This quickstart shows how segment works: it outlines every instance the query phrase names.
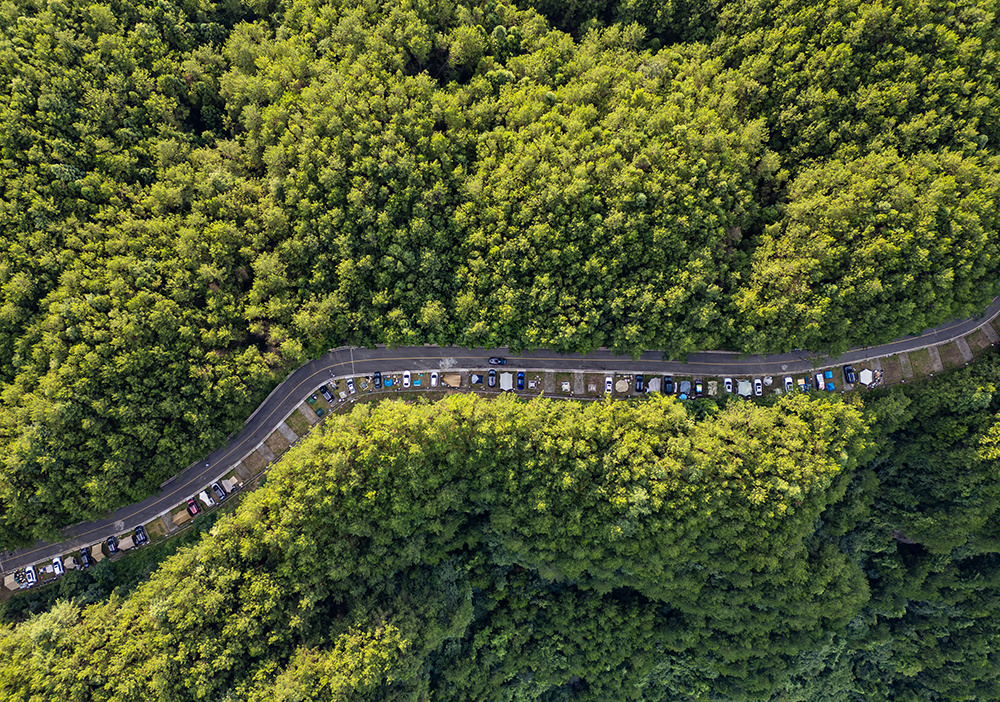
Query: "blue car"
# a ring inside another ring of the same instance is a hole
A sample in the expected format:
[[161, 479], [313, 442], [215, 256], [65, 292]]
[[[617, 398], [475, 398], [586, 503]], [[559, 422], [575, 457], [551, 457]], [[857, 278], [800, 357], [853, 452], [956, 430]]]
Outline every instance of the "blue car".
[[517, 372], [517, 390], [524, 390], [524, 382], [525, 376], [524, 372]]

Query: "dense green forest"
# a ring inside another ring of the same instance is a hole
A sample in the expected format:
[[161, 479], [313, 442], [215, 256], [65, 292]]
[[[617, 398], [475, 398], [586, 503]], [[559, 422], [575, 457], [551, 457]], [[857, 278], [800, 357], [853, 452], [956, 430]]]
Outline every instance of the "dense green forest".
[[1000, 290], [997, 232], [1000, 55], [995, 4], [873, 0], [655, 3], [650, 0], [566, 2], [315, 0], [188, 2], [169, 0], [12, 0], [0, 14], [0, 546], [22, 543], [148, 495], [161, 481], [220, 443], [289, 368], [335, 345], [442, 343], [583, 351], [606, 345], [624, 354], [659, 348], [674, 357], [705, 348], [834, 350], [875, 343], [980, 309]]
[[0, 697], [12, 700], [537, 700], [854, 702], [1000, 699], [1000, 529], [996, 518], [1000, 448], [1000, 361], [991, 356], [978, 365], [916, 387], [886, 391], [861, 404], [798, 394], [763, 406], [742, 402], [694, 407], [659, 396], [643, 403], [488, 400], [458, 394], [438, 403], [359, 405], [351, 415], [332, 418], [273, 469], [265, 485], [196, 544], [179, 551], [137, 590], [85, 606], [66, 600], [18, 625], [0, 628]]

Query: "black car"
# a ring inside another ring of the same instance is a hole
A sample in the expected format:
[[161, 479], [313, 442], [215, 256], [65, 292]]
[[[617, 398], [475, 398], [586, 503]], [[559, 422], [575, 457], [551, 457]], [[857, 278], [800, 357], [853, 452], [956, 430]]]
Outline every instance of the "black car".
[[525, 376], [524, 372], [517, 372], [517, 390], [524, 390], [524, 384]]
[[143, 545], [149, 542], [149, 538], [144, 529], [143, 526], [137, 526], [134, 531], [134, 541], [137, 546]]
[[488, 386], [492, 388], [492, 387], [496, 387], [497, 381], [497, 373], [495, 369], [490, 369], [488, 373]]
[[332, 403], [333, 401], [333, 396], [332, 394], [326, 385], [320, 385], [319, 390], [322, 395], [327, 402]]
[[107, 538], [105, 543], [107, 544], [109, 554], [112, 555], [118, 552], [118, 543], [116, 537], [112, 535]]
[[668, 375], [663, 378], [663, 394], [673, 394], [675, 391], [675, 386], [674, 382], [673, 377]]
[[216, 482], [211, 484], [211, 488], [220, 502], [226, 499], [226, 493], [225, 491], [218, 482]]
[[382, 386], [382, 377], [380, 372], [375, 372], [373, 375], [373, 384], [375, 389], [380, 389]]
[[507, 362], [505, 358], [499, 357], [491, 357], [488, 362], [492, 365], [506, 365]]
[[635, 392], [639, 393], [643, 392], [645, 387], [644, 384], [644, 377], [640, 374], [635, 375]]
[[81, 568], [85, 569], [90, 567], [93, 562], [87, 548], [85, 547], [80, 549], [81, 563]]
[[848, 365], [843, 368], [844, 378], [847, 384], [856, 384], [857, 378], [855, 371], [851, 365]]

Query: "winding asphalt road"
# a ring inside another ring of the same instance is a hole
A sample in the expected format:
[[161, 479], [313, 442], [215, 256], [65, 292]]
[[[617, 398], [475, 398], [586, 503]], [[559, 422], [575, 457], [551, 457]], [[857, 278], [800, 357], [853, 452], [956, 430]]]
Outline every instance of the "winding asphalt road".
[[484, 368], [490, 356], [507, 356], [509, 368], [530, 371], [644, 372], [653, 375], [672, 373], [698, 376], [745, 376], [810, 372], [826, 366], [860, 362], [943, 343], [972, 332], [1000, 313], [999, 297], [980, 316], [953, 322], [876, 347], [856, 348], [836, 358], [821, 357], [806, 351], [767, 356], [744, 356], [731, 352], [710, 351], [692, 354], [686, 362], [663, 360], [661, 352], [649, 352], [636, 359], [614, 355], [604, 348], [586, 355], [536, 351], [511, 356], [506, 348], [494, 349], [426, 346], [398, 348], [379, 347], [372, 349], [346, 348], [335, 350], [294, 370], [249, 417], [243, 429], [226, 444], [164, 485], [160, 492], [139, 503], [121, 508], [104, 520], [81, 523], [63, 530], [64, 540], [57, 543], [44, 542], [0, 556], [0, 570], [9, 571], [96, 543], [110, 535], [132, 530], [200, 491], [211, 481], [221, 476], [269, 436], [278, 424], [318, 386], [334, 377], [390, 372]]

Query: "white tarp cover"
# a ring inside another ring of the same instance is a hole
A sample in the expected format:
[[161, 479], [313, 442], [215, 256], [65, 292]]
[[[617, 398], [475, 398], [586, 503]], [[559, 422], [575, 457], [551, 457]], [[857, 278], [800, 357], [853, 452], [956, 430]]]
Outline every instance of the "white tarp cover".
[[752, 393], [752, 386], [750, 380], [740, 380], [738, 384], [738, 394], [745, 397], [749, 397]]
[[504, 391], [508, 391], [513, 389], [513, 374], [508, 372], [500, 373], [500, 389]]
[[649, 380], [647, 384], [647, 388], [649, 392], [661, 392], [661, 378], [657, 377], [654, 377]]
[[873, 370], [865, 369], [859, 373], [859, 379], [862, 384], [868, 385], [872, 383], [874, 378]]
[[211, 507], [215, 505], [214, 501], [203, 489], [198, 495], [198, 499], [207, 507]]

